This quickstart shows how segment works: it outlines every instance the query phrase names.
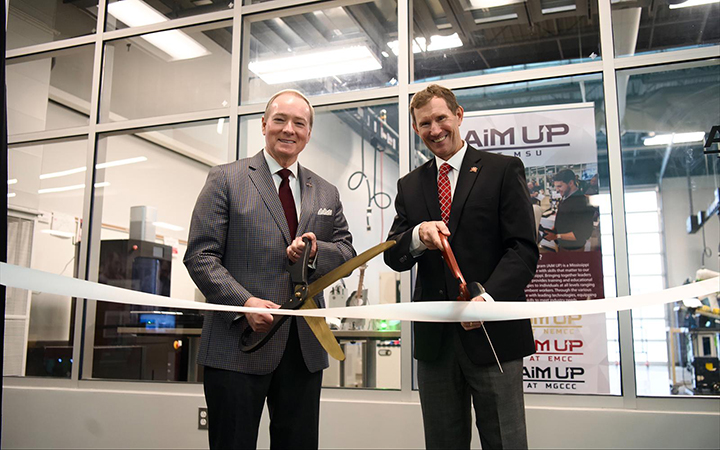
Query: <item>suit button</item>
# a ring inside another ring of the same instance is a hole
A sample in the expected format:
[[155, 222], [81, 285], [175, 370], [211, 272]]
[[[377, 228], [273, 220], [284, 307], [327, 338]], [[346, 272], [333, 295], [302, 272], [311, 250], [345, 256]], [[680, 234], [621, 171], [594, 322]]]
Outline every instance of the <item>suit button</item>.
[[403, 256], [400, 258], [400, 262], [404, 263], [407, 259], [407, 256]]
[[440, 296], [443, 296], [444, 295], [444, 291], [442, 290], [440, 290], [439, 293]]

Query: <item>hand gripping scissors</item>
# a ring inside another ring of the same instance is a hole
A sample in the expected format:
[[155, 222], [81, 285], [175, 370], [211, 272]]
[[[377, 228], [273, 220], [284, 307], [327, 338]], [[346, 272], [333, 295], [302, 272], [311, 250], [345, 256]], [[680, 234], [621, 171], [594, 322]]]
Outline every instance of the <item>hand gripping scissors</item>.
[[[487, 292], [479, 282], [472, 282], [468, 284], [463, 277], [446, 236], [439, 232], [440, 239], [442, 244], [441, 252], [443, 257], [454, 277], [458, 280], [460, 293], [457, 299], [459, 301], [470, 301], [475, 297], [482, 295]], [[501, 373], [504, 373], [500, 362], [488, 333], [483, 322], [481, 322], [481, 326], [485, 334]]]
[[[388, 241], [377, 245], [344, 263], [312, 283], [308, 284], [308, 266], [311, 246], [309, 239], [303, 238], [305, 248], [297, 263], [288, 264], [288, 268], [294, 288], [293, 297], [287, 302], [280, 306], [280, 309], [317, 309], [318, 307], [313, 298], [336, 281], [351, 274], [357, 268], [394, 245], [396, 241]], [[345, 360], [345, 355], [328, 325], [324, 317], [313, 317], [304, 316], [301, 318], [306, 321], [320, 343], [330, 356], [340, 361]], [[245, 329], [241, 337], [241, 350], [247, 353], [254, 352], [267, 343], [282, 325], [291, 316], [284, 315], [275, 317], [271, 329], [259, 340], [252, 344], [247, 344], [254, 329], [249, 326]], [[272, 313], [273, 309], [267, 312]]]

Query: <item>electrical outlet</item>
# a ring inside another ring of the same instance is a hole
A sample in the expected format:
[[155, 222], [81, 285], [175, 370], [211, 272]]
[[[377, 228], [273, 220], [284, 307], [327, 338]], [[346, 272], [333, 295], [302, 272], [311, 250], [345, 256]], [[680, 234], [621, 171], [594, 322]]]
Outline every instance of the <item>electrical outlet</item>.
[[208, 415], [207, 408], [200, 407], [199, 409], [198, 407], [198, 429], [201, 430], [208, 430]]

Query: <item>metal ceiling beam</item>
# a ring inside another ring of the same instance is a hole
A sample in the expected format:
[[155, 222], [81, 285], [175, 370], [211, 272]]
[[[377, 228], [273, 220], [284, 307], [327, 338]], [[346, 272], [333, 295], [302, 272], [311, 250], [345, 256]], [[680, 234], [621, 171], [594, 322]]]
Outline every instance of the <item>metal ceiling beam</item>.
[[310, 46], [314, 48], [328, 45], [329, 41], [327, 37], [312, 23], [303, 15], [297, 15], [295, 16], [290, 16], [283, 19], [283, 20], [293, 32], [303, 40]]
[[[431, 36], [441, 34], [433, 18], [430, 10], [425, 0], [415, 0], [413, 3], [413, 21], [419, 33], [428, 39]], [[417, 32], [413, 35], [416, 36]]]

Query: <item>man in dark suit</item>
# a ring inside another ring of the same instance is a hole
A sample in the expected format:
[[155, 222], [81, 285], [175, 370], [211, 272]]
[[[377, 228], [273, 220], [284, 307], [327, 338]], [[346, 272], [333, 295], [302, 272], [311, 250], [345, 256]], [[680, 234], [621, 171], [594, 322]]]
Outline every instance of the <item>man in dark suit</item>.
[[[261, 121], [266, 147], [255, 156], [212, 168], [193, 213], [184, 261], [193, 280], [210, 303], [275, 309], [290, 299], [294, 289], [287, 268], [288, 261], [296, 263], [305, 248], [302, 237], [310, 239], [311, 282], [356, 255], [336, 187], [297, 163], [298, 156], [310, 138], [315, 113], [307, 98], [297, 91], [287, 90], [272, 96]], [[268, 343], [253, 353], [241, 353], [241, 335], [248, 326], [253, 328], [251, 344], [263, 337], [273, 324], [272, 314], [243, 314], [214, 312], [205, 316], [198, 361], [204, 368], [204, 386], [209, 418], [209, 440], [211, 449], [256, 448], [259, 424], [265, 401], [269, 410], [271, 448], [317, 448], [320, 393], [323, 369], [328, 366], [327, 355], [302, 317], [287, 320]], [[315, 299], [319, 307], [325, 307], [320, 293]]]
[[[408, 270], [417, 264], [417, 276], [413, 297], [414, 301], [455, 300], [459, 294], [458, 284], [441, 258], [439, 234], [447, 236], [465, 280], [481, 282], [491, 297], [500, 301], [525, 301], [524, 289], [534, 275], [539, 256], [535, 238], [534, 218], [522, 163], [519, 159], [476, 150], [462, 140], [459, 129], [464, 112], [451, 91], [438, 85], [432, 85], [414, 95], [410, 105], [413, 128], [436, 157], [399, 180], [396, 202], [396, 215], [388, 237], [398, 243], [384, 253], [385, 264], [398, 271]], [[414, 355], [418, 362], [418, 380], [427, 448], [469, 448], [471, 440], [471, 401], [474, 406], [481, 443], [484, 449], [505, 448], [527, 448], [522, 379], [522, 357], [534, 353], [534, 340], [529, 320], [484, 323], [504, 372], [500, 372], [490, 343], [479, 322], [455, 323], [414, 323]]]

